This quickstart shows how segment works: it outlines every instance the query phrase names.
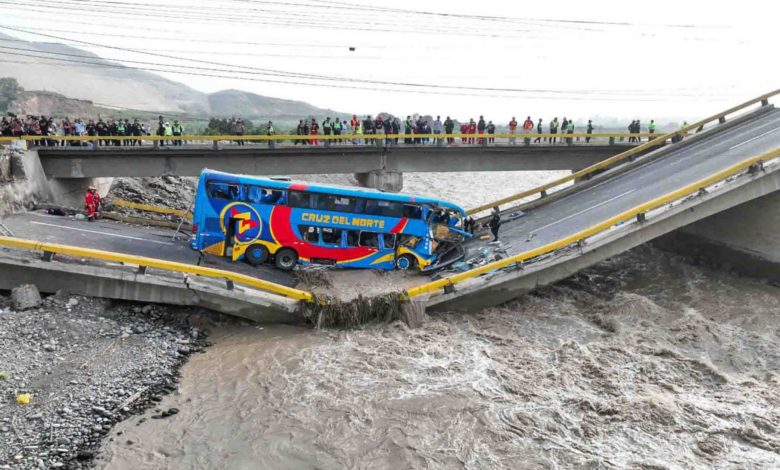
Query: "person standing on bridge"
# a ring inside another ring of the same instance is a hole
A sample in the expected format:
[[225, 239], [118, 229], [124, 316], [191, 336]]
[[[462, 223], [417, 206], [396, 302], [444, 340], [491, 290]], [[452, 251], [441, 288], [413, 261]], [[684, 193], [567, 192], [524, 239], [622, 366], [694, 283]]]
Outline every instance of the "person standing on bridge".
[[[309, 127], [309, 135], [312, 136], [317, 136], [319, 132], [319, 126], [315, 118], [312, 118]], [[316, 137], [309, 140], [310, 145], [319, 145], [319, 143]]]
[[[477, 130], [481, 136], [485, 134], [486, 127], [486, 123], [483, 116], [481, 114], [477, 126]], [[481, 146], [484, 142], [484, 138], [480, 138], [478, 142]]]
[[651, 120], [649, 125], [648, 126], [648, 131], [650, 135], [649, 140], [653, 140], [656, 129], [656, 125], [654, 121], [655, 120]]
[[[476, 122], [471, 118], [469, 123], [468, 130], [468, 134], [472, 135], [472, 136], [476, 134], [477, 133], [477, 129], [478, 127]], [[475, 138], [470, 136], [469, 140], [469, 144], [474, 144], [475, 142]]]
[[531, 141], [530, 137], [527, 136], [531, 134], [531, 133], [534, 127], [533, 121], [531, 120], [530, 116], [527, 116], [527, 117], [523, 124], [523, 131], [525, 135], [526, 133], [526, 137], [524, 140], [525, 145], [529, 145]]
[[538, 136], [537, 137], [534, 141], [534, 143], [541, 143], [542, 139], [541, 135], [543, 134], [543, 124], [542, 126], [543, 121], [540, 117], [537, 124], [537, 132]]
[[[441, 134], [442, 132], [443, 126], [441, 121], [440, 116], [437, 115], [436, 119], [433, 124], [433, 133], [437, 135]], [[435, 140], [435, 145], [440, 146], [441, 144], [441, 139], [437, 137]]]
[[493, 237], [492, 243], [496, 243], [499, 242], [498, 234], [501, 224], [500, 208], [496, 205], [492, 210], [490, 219], [487, 224], [494, 238]]
[[635, 139], [633, 135], [635, 131], [636, 120], [632, 120], [632, 121], [627, 128], [630, 135], [628, 141], [630, 143], [634, 143]]
[[393, 142], [395, 146], [397, 146], [399, 142], [398, 134], [400, 133], [400, 129], [401, 125], [400, 121], [397, 117], [392, 120], [391, 131], [394, 136], [393, 141]]
[[[143, 128], [138, 119], [136, 118], [131, 126], [131, 133], [133, 137], [141, 137], [143, 134]], [[139, 147], [142, 145], [142, 141], [139, 139], [132, 139], [132, 146], [138, 145]]]
[[331, 120], [330, 122], [330, 117], [326, 117], [322, 124], [322, 131], [324, 135], [326, 138], [324, 142], [325, 147], [330, 146], [331, 142], [328, 138], [326, 137], [331, 135], [332, 125]]
[[[515, 134], [518, 124], [514, 116], [513, 116], [511, 120], [508, 125], [510, 134]], [[513, 135], [509, 140], [509, 144], [512, 145], [516, 145], [516, 139]]]
[[[564, 117], [561, 123], [560, 128], [560, 132], [561, 134], [565, 134], [567, 132], [568, 124], [568, 119], [565, 117]], [[564, 142], [564, 138], [562, 136], [561, 140], [562, 144]]]
[[492, 123], [492, 120], [488, 122], [486, 130], [488, 135], [492, 137], [488, 137], [488, 143], [492, 144], [495, 143], [495, 138], [491, 136], [494, 135], [496, 130], [496, 126]]
[[[161, 114], [158, 118], [158, 122], [157, 135], [162, 138], [165, 134], [165, 129], [164, 120], [162, 115]], [[165, 141], [166, 140], [162, 139], [158, 142], [160, 142], [160, 146], [165, 146]], [[112, 135], [111, 131], [109, 134]]]
[[340, 137], [342, 133], [342, 127], [341, 122], [338, 116], [334, 119], [332, 126], [333, 134], [335, 136], [340, 136], [338, 137], [340, 138], [335, 141], [340, 144], [342, 141]]
[[[171, 127], [171, 134], [176, 137], [181, 137], [184, 133], [184, 127], [180, 124], [178, 120], [174, 120], [174, 124]], [[174, 146], [182, 146], [182, 140], [177, 138], [174, 142]]]
[[551, 135], [552, 133], [552, 137], [548, 137], [548, 142], [553, 144], [556, 143], [556, 139], [555, 134], [557, 134], [558, 128], [558, 118], [556, 117], [550, 122], [549, 129]]
[[586, 143], [589, 143], [591, 138], [590, 136], [592, 133], [594, 128], [592, 124], [592, 120], [589, 120], [587, 126], [587, 131], [588, 137], [586, 137]]
[[[271, 120], [269, 120], [266, 129], [266, 134], [267, 136], [271, 136], [275, 135], [275, 130], [273, 124]], [[274, 148], [275, 144], [275, 140], [269, 140], [268, 143], [269, 148]]]
[[[572, 134], [574, 133], [574, 126], [573, 119], [569, 121], [568, 120], [567, 129], [567, 134], [571, 135]], [[571, 137], [566, 138], [567, 144], [572, 144], [573, 142], [573, 138]]]
[[[452, 135], [454, 130], [454, 122], [448, 115], [444, 123], [444, 125], [445, 133], [448, 135]], [[452, 137], [447, 137], [447, 141], [448, 145], [449, 145], [453, 144], [454, 140]]]

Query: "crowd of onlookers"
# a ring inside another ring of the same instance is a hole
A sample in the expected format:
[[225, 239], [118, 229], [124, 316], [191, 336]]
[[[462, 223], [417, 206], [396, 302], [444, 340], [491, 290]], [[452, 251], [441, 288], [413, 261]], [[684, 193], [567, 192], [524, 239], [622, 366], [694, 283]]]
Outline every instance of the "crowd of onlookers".
[[[295, 145], [319, 145], [321, 140], [329, 143], [349, 143], [362, 145], [378, 138], [365, 136], [386, 135], [381, 140], [396, 144], [400, 141], [397, 135], [404, 134], [405, 144], [453, 143], [456, 138], [450, 137], [444, 139], [424, 137], [439, 134], [460, 134], [461, 144], [493, 143], [497, 128], [495, 124], [482, 116], [459, 123], [447, 116], [445, 119], [419, 116], [407, 116], [405, 120], [387, 115], [370, 116], [360, 119], [354, 114], [350, 120], [337, 117], [327, 117], [320, 122], [315, 118], [301, 119], [292, 133], [309, 138], [294, 140]], [[156, 129], [136, 119], [84, 120], [80, 118], [56, 120], [46, 116], [29, 116], [23, 118], [10, 114], [0, 120], [0, 135], [9, 137], [40, 136], [40, 140], [34, 141], [34, 145], [48, 146], [67, 145], [81, 145], [82, 142], [58, 139], [59, 136], [91, 136], [98, 145], [113, 146], [141, 146], [143, 141], [135, 139], [117, 139], [123, 136], [132, 137], [155, 135], [167, 138], [159, 140], [160, 145], [182, 145], [183, 141], [176, 138], [185, 135], [185, 129], [177, 119], [171, 122], [159, 116]], [[516, 144], [516, 139], [512, 134], [521, 134], [526, 144], [533, 142], [557, 142], [557, 134], [561, 134], [561, 142], [571, 143], [573, 138], [564, 136], [575, 132], [574, 121], [566, 118], [559, 122], [557, 116], [545, 125], [542, 118], [534, 122], [529, 115], [521, 124], [513, 117], [506, 126], [510, 144]], [[248, 126], [242, 118], [210, 119], [208, 130], [224, 135], [241, 136], [248, 134]], [[628, 126], [630, 142], [640, 142], [641, 121], [635, 120]], [[254, 131], [266, 135], [278, 135], [271, 120], [267, 124]], [[583, 133], [591, 135], [594, 129], [592, 121], [588, 121]], [[655, 133], [656, 125], [652, 120], [646, 130], [651, 134]], [[237, 145], [244, 145], [246, 140], [236, 139]], [[532, 134], [551, 134], [544, 138]], [[339, 136], [324, 139], [319, 136]], [[589, 142], [591, 137], [586, 137], [584, 141]], [[114, 137], [108, 140], [99, 137]]]

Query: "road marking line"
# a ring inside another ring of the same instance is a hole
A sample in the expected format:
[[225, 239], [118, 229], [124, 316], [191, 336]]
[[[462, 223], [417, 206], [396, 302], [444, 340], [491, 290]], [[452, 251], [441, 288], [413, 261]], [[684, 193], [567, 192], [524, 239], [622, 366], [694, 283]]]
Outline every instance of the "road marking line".
[[762, 137], [778, 130], [780, 130], [780, 127], [774, 129], [757, 136], [746, 141], [731, 147], [730, 147], [729, 151], [739, 147], [751, 142]]
[[613, 201], [627, 195], [637, 191], [637, 189], [632, 189], [614, 197], [576, 213], [572, 214], [542, 227], [534, 229], [531, 233], [535, 234], [542, 230], [550, 227], [564, 221], [577, 216]]
[[135, 240], [159, 244], [168, 246], [169, 242], [164, 242], [158, 241], [137, 237], [109, 233], [93, 230], [84, 229], [59, 225], [40, 222], [31, 221], [30, 224], [54, 227], [70, 230], [78, 231], [97, 234], [108, 236]]

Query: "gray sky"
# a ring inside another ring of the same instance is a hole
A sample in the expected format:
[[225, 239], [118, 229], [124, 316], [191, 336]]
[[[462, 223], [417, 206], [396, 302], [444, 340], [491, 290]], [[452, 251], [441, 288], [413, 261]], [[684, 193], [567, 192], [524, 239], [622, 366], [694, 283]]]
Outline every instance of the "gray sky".
[[[70, 39], [171, 56], [166, 58], [60, 40], [110, 58], [161, 63], [163, 68], [221, 76], [207, 77], [166, 73], [162, 74], [204, 92], [235, 88], [275, 97], [303, 100], [322, 107], [363, 114], [387, 111], [397, 114], [428, 113], [464, 118], [482, 115], [501, 123], [513, 117], [570, 115], [582, 120], [592, 116], [697, 118], [778, 87], [777, 77], [772, 77], [777, 16], [769, 4], [750, 0], [735, 3], [680, 1], [629, 2], [623, 1], [584, 1], [524, 2], [500, 0], [485, 2], [396, 0], [387, 4], [357, 0], [346, 3], [314, 0], [264, 1], [140, 0], [135, 2], [79, 0], [0, 0], [0, 24]], [[0, 29], [15, 36], [42, 41], [54, 39]], [[310, 74], [346, 78], [354, 81], [311, 79]], [[400, 85], [370, 83], [365, 81], [404, 82]]]

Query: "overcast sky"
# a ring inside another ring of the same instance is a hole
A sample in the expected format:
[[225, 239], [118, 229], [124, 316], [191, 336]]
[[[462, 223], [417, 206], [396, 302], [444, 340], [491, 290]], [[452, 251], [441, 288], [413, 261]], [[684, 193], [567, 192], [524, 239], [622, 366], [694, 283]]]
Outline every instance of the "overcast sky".
[[[269, 96], [301, 100], [323, 107], [364, 114], [385, 111], [400, 115], [417, 113], [451, 115], [462, 119], [481, 115], [500, 123], [510, 118], [568, 116], [584, 120], [592, 116], [698, 118], [778, 87], [776, 56], [776, 17], [767, 3], [749, 0], [733, 3], [681, 1], [584, 1], [520, 2], [516, 0], [395, 2], [290, 0], [286, 2], [250, 0], [205, 1], [199, 0], [134, 1], [52, 0], [0, 1], [0, 24], [68, 39], [171, 56], [160, 57], [0, 29], [4, 32], [27, 39], [68, 43], [112, 59], [154, 62], [169, 69], [221, 76], [207, 77], [163, 72], [165, 76], [206, 92], [235, 88]], [[311, 79], [312, 73], [329, 79]], [[334, 76], [355, 81], [331, 80]]]

